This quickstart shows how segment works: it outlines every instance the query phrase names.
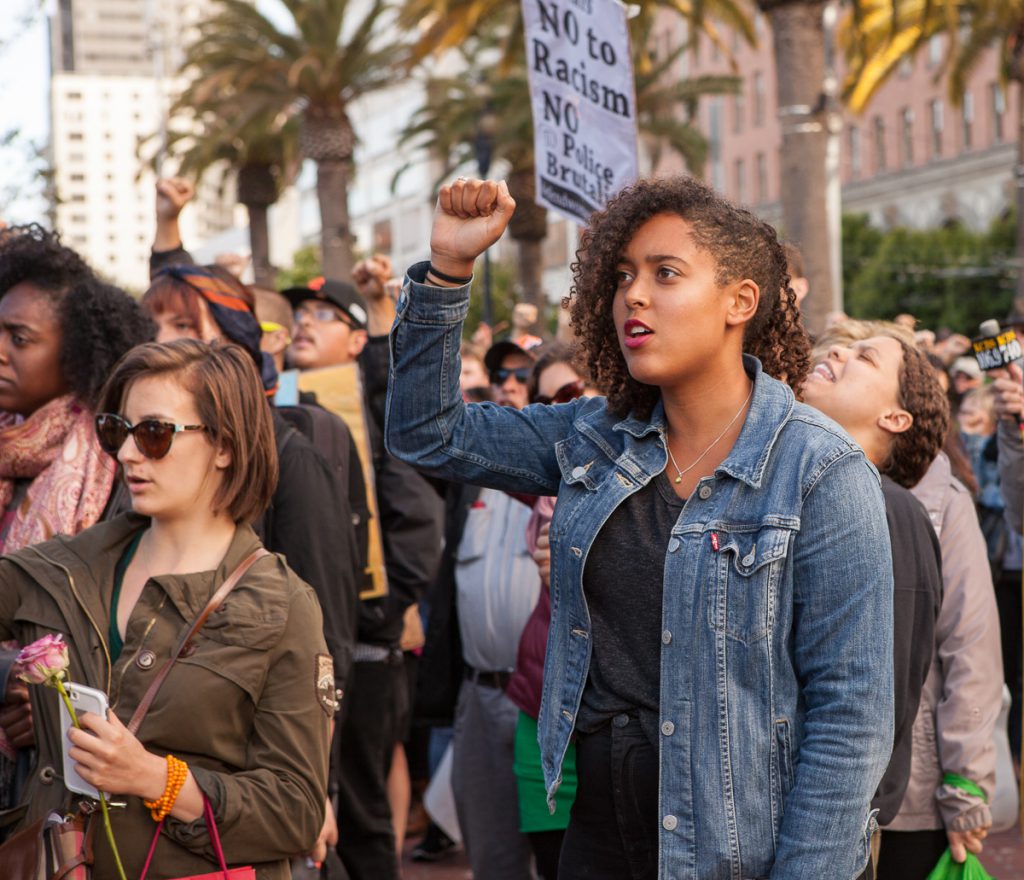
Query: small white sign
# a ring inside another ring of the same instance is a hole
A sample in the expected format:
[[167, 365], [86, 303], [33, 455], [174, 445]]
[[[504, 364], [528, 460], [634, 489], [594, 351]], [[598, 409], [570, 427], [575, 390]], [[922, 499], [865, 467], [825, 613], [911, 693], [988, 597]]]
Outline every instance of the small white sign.
[[535, 136], [536, 202], [577, 223], [585, 224], [590, 215], [638, 176], [635, 87], [626, 9], [618, 0], [522, 0], [524, 27]]

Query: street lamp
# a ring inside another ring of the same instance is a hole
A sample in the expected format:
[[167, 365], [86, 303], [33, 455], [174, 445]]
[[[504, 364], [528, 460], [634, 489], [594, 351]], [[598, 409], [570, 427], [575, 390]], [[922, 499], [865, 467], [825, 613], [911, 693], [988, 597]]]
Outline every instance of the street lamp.
[[[474, 149], [480, 178], [487, 179], [493, 156], [494, 138], [498, 123], [489, 86], [482, 84], [477, 92], [481, 102], [481, 111], [474, 140]], [[492, 298], [492, 282], [490, 253], [489, 249], [483, 253], [484, 263], [483, 320], [489, 327], [493, 327]]]

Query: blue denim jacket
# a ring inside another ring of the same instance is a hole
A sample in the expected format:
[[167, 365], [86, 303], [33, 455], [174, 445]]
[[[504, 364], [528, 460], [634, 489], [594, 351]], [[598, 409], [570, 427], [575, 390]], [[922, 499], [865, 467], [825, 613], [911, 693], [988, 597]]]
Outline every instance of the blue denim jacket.
[[[665, 557], [660, 696], [659, 877], [665, 880], [852, 880], [865, 866], [874, 822], [868, 806], [890, 756], [893, 719], [892, 660], [892, 561], [879, 476], [850, 438], [825, 416], [795, 401], [789, 388], [764, 374], [755, 358], [745, 358], [756, 388], [742, 432], [727, 459], [691, 495], [672, 532]], [[543, 769], [550, 796], [559, 785], [562, 760], [573, 731], [591, 655], [590, 623], [581, 581], [589, 549], [614, 508], [666, 467], [664, 412], [659, 404], [649, 421], [614, 418], [601, 397], [517, 411], [488, 404], [463, 404], [458, 384], [460, 332], [468, 307], [468, 288], [442, 290], [424, 285], [425, 263], [409, 269], [391, 336], [392, 360], [386, 431], [387, 446], [398, 457], [446, 478], [512, 491], [558, 496], [550, 537], [552, 614], [539, 727]]]

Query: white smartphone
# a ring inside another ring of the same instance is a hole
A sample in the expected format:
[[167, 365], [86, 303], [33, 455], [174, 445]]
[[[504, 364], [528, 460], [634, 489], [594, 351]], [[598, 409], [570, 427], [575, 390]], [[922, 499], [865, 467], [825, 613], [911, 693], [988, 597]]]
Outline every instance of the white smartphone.
[[[58, 696], [60, 704], [60, 717], [64, 783], [66, 788], [73, 792], [99, 800], [99, 791], [81, 778], [76, 769], [75, 761], [68, 754], [71, 744], [68, 738], [68, 730], [73, 726], [71, 718], [63, 699]], [[66, 681], [65, 686], [76, 714], [80, 719], [81, 713], [90, 712], [106, 719], [109, 707], [107, 696], [103, 691]]]

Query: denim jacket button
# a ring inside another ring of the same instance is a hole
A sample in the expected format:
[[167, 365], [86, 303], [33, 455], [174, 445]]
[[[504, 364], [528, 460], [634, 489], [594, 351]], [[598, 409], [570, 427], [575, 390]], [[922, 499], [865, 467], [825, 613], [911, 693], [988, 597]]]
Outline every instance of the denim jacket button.
[[680, 541], [674, 537], [670, 539], [668, 547], [669, 552], [676, 552], [680, 545]]
[[678, 822], [676, 817], [672, 815], [666, 815], [662, 821], [663, 828], [668, 831], [672, 831], [676, 829]]
[[670, 721], [664, 721], [661, 726], [661, 731], [663, 735], [667, 737], [672, 736], [675, 731], [675, 725]]
[[671, 631], [667, 629], [662, 632], [661, 640], [664, 645], [667, 645], [671, 643], [673, 637]]
[[755, 560], [755, 556], [753, 552], [751, 552], [741, 560], [742, 565], [746, 567], [752, 566]]
[[571, 547], [571, 552], [578, 558], [582, 556], [582, 552], [581, 548], [573, 546], [575, 547]]
[[577, 466], [579, 467], [574, 468], [570, 476], [574, 479], [580, 479], [587, 473], [587, 469], [581, 466]]
[[698, 490], [698, 495], [701, 500], [706, 500], [711, 497], [713, 489], [708, 485], [704, 485]]

